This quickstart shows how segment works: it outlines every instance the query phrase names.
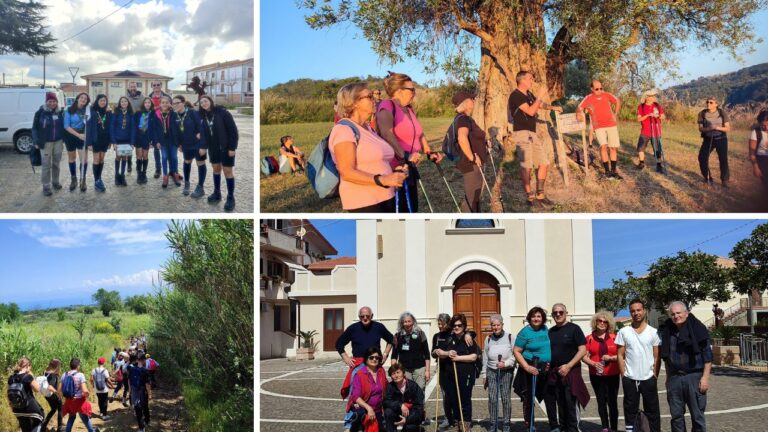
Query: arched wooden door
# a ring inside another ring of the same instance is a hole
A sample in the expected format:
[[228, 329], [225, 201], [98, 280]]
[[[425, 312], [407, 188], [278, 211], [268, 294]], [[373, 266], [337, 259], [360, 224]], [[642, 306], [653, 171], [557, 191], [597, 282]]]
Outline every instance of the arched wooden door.
[[484, 271], [470, 271], [460, 276], [454, 283], [453, 299], [454, 313], [463, 313], [467, 319], [468, 329], [474, 330], [478, 335], [477, 340], [478, 344], [482, 349], [486, 338], [492, 331], [490, 325], [490, 316], [500, 313], [500, 300], [498, 282], [494, 277]]

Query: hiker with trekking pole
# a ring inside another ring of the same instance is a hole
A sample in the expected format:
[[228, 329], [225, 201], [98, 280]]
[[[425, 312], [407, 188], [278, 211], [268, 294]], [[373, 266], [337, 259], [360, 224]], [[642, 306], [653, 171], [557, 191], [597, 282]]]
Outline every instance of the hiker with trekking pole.
[[[450, 326], [451, 318], [450, 314], [442, 313], [437, 316], [437, 323], [439, 331], [433, 336], [432, 343], [432, 357], [437, 360], [437, 376], [438, 398], [442, 396], [443, 402], [444, 419], [438, 426], [443, 429], [455, 426], [455, 420], [459, 417], [458, 413], [454, 411], [453, 406], [446, 396], [446, 388], [453, 383], [449, 379], [449, 373], [452, 366], [451, 358], [443, 357], [439, 357], [437, 353], [440, 349], [445, 352], [449, 351], [451, 338], [452, 329]], [[465, 333], [464, 341], [466, 345], [470, 346], [474, 344], [475, 333], [472, 330]], [[437, 412], [434, 420], [437, 421]]]
[[452, 406], [454, 412], [458, 413], [460, 423], [457, 428], [457, 432], [466, 432], [471, 429], [472, 413], [471, 396], [476, 377], [476, 370], [475, 363], [478, 357], [477, 344], [467, 345], [465, 340], [467, 324], [465, 314], [455, 314], [451, 319], [449, 326], [452, 330], [451, 337], [448, 343], [448, 350], [440, 349], [435, 350], [435, 354], [442, 359], [449, 359], [451, 364], [447, 374], [448, 378], [445, 388], [445, 397]]
[[480, 213], [480, 202], [483, 186], [489, 189], [482, 170], [483, 165], [487, 160], [486, 133], [475, 121], [471, 116], [474, 106], [475, 94], [464, 90], [458, 92], [451, 98], [457, 114], [447, 132], [447, 139], [449, 143], [444, 143], [443, 149], [449, 159], [456, 161], [456, 168], [462, 173], [464, 186], [464, 197], [461, 204], [461, 212]]
[[658, 92], [654, 89], [643, 92], [640, 105], [639, 103], [637, 110], [637, 120], [641, 125], [641, 130], [637, 145], [638, 161], [637, 170], [643, 170], [645, 166], [645, 150], [649, 141], [652, 146], [653, 152], [656, 162], [656, 171], [660, 173], [665, 173], [665, 168], [663, 165], [664, 157], [661, 140], [661, 121], [666, 119], [663, 107], [657, 101]]
[[[369, 129], [369, 120], [374, 111], [373, 96], [366, 83], [352, 83], [346, 85], [339, 90], [337, 97], [337, 105], [341, 119], [334, 126], [328, 138], [327, 147], [337, 170], [338, 189], [343, 209], [349, 212], [380, 213], [394, 213], [396, 188], [401, 187], [409, 174], [402, 164], [394, 167], [389, 163], [396, 157], [393, 148], [373, 131]], [[311, 168], [314, 152], [309, 159], [308, 174]], [[313, 183], [313, 187], [317, 189], [317, 185]]]
[[[512, 137], [517, 149], [517, 158], [520, 162], [521, 178], [529, 207], [551, 206], [553, 202], [548, 198], [545, 192], [545, 185], [549, 163], [549, 158], [544, 143], [536, 132], [538, 110], [551, 110], [562, 113], [562, 108], [545, 103], [543, 99], [547, 97], [548, 92], [546, 86], [540, 86], [536, 96], [530, 91], [534, 83], [534, 78], [531, 72], [520, 70], [516, 76], [517, 88], [510, 94], [508, 102], [508, 117], [512, 123]], [[531, 186], [534, 169], [536, 174], [536, 189], [535, 194]]]
[[376, 107], [375, 118], [378, 133], [392, 148], [395, 153], [395, 157], [390, 163], [393, 169], [399, 165], [404, 164], [408, 165], [408, 178], [404, 183], [402, 188], [398, 190], [399, 204], [398, 212], [415, 213], [419, 211], [419, 199], [418, 194], [419, 188], [423, 194], [431, 213], [434, 212], [417, 167], [421, 162], [423, 153], [430, 160], [437, 163], [441, 161], [443, 156], [438, 152], [433, 152], [427, 140], [422, 127], [411, 105], [416, 93], [416, 88], [414, 83], [408, 75], [394, 72], [390, 72], [384, 80], [384, 87], [390, 99], [380, 101]]
[[749, 140], [749, 156], [753, 169], [754, 176], [760, 179], [765, 188], [765, 191], [768, 197], [768, 110], [763, 110], [758, 114], [757, 121], [757, 125], [752, 131]]
[[722, 186], [727, 189], [730, 175], [729, 171], [728, 156], [728, 145], [727, 132], [730, 131], [730, 122], [728, 113], [719, 107], [717, 99], [713, 97], [708, 97], [706, 101], [706, 108], [699, 113], [698, 118], [698, 128], [701, 134], [702, 140], [702, 145], [699, 152], [698, 159], [701, 173], [704, 178], [705, 185], [712, 185], [714, 181], [709, 168], [709, 159], [712, 151], [716, 151], [718, 156]]
[[536, 401], [540, 402], [544, 399], [548, 418], [550, 431], [559, 428], [557, 417], [557, 408], [555, 402], [550, 397], [545, 398], [551, 358], [551, 352], [549, 334], [546, 324], [547, 314], [543, 308], [536, 306], [529, 310], [526, 317], [528, 325], [518, 332], [515, 341], [513, 352], [519, 366], [518, 371], [513, 383], [514, 392], [521, 398], [523, 405], [523, 411], [526, 430], [535, 431], [534, 422], [535, 418], [534, 413], [536, 406]]
[[483, 368], [482, 372], [483, 386], [488, 392], [488, 398], [490, 419], [493, 424], [492, 432], [496, 432], [498, 427], [499, 400], [503, 408], [502, 423], [502, 432], [511, 432], [511, 397], [512, 381], [516, 364], [513, 352], [514, 344], [511, 333], [506, 332], [503, 328], [503, 319], [502, 315], [494, 314], [489, 319], [493, 333], [486, 338], [483, 353]]

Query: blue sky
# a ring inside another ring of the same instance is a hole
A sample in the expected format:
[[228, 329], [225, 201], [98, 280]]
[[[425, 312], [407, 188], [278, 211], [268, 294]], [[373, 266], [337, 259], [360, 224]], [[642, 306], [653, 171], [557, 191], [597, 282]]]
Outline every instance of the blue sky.
[[[313, 30], [303, 21], [307, 10], [299, 10], [294, 1], [265, 1], [260, 2], [260, 69], [261, 79], [259, 87], [263, 89], [293, 79], [303, 78], [322, 79], [343, 78], [351, 76], [383, 76], [388, 69], [406, 73], [421, 83], [443, 77], [439, 75], [429, 76], [424, 75], [422, 65], [414, 61], [407, 61], [398, 65], [380, 64], [369, 43], [354, 25], [345, 23], [327, 29]], [[728, 55], [716, 51], [711, 52], [692, 46], [679, 55], [681, 80], [674, 82], [662, 80], [658, 83], [662, 88], [704, 76], [729, 72], [748, 66], [768, 61], [768, 28], [764, 24], [768, 19], [768, 11], [762, 11], [753, 17], [757, 34], [765, 40], [752, 55], [744, 56], [745, 63], [738, 63]]]
[[[694, 251], [698, 250], [715, 255], [726, 257], [736, 242], [747, 237], [756, 226], [768, 220], [757, 221], [748, 219], [730, 220], [670, 220], [660, 219], [638, 220], [593, 220], [593, 259], [596, 289], [611, 287], [611, 280], [623, 278], [625, 270], [633, 271], [637, 276], [647, 271], [648, 265], [660, 257], [675, 254], [681, 250]], [[355, 256], [355, 220], [311, 220], [336, 248], [341, 256]]]
[[0, 272], [3, 276], [0, 285], [0, 303], [17, 303], [22, 309], [54, 307], [75, 304], [90, 304], [92, 294], [100, 288], [119, 291], [122, 297], [154, 291], [153, 282], [158, 280], [158, 271], [170, 256], [165, 234], [167, 221], [159, 220], [0, 220]]

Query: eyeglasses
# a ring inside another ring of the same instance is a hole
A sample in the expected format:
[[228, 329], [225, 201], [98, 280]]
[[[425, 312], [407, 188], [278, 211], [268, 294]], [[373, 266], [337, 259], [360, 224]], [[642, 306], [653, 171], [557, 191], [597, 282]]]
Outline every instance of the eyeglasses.
[[564, 311], [553, 311], [552, 314], [554, 316], [558, 316], [565, 315], [566, 312]]
[[358, 315], [359, 319], [371, 318], [373, 316], [371, 315]]
[[595, 88], [592, 90], [597, 91], [601, 91], [604, 89], [601, 87], [599, 88]]
[[608, 324], [608, 320], [598, 319], [597, 318], [596, 323], [601, 324]]
[[152, 87], [161, 87], [161, 84], [152, 84]]
[[361, 96], [357, 99], [372, 99], [373, 97], [373, 95], [371, 94], [369, 94], [365, 96]]
[[373, 355], [372, 356], [368, 356], [367, 359], [370, 361], [381, 361], [382, 357]]
[[705, 103], [710, 104], [716, 104], [716, 102], [714, 101], [708, 101]]

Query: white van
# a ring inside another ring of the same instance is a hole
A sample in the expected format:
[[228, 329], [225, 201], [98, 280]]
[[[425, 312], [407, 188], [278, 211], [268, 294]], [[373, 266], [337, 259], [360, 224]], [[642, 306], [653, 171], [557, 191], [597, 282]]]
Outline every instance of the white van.
[[46, 92], [56, 92], [60, 107], [64, 107], [65, 96], [59, 89], [47, 89], [31, 87], [18, 87], [16, 88], [0, 88], [0, 144], [12, 143], [16, 151], [27, 154], [34, 146], [31, 130], [35, 112], [45, 103]]

